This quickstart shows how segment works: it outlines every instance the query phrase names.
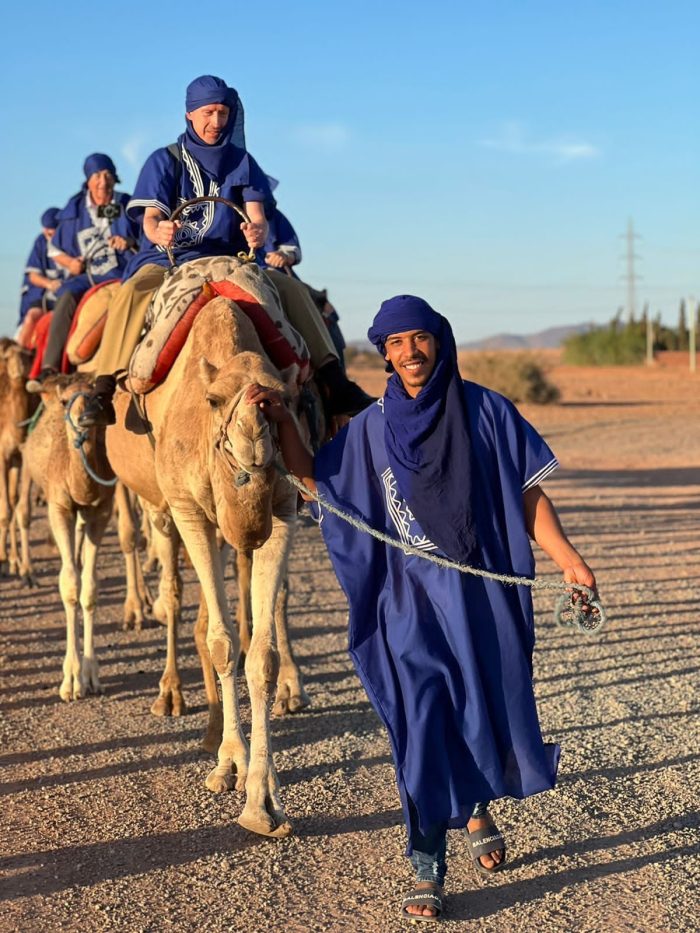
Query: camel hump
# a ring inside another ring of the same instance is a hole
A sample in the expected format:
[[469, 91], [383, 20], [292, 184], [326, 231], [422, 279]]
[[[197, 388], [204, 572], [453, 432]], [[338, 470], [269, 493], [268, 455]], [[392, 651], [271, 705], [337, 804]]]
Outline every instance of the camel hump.
[[[174, 364], [203, 308], [208, 307], [217, 296], [227, 299], [226, 312], [231, 318], [234, 304], [250, 321], [266, 354], [278, 369], [287, 369], [295, 364], [301, 372], [308, 372], [309, 354], [302, 337], [291, 325], [284, 314], [278, 293], [274, 285], [256, 264], [229, 257], [215, 257], [194, 260], [183, 265], [166, 278], [154, 297], [149, 315], [151, 328], [133, 355], [130, 370], [132, 385], [138, 392], [147, 392], [163, 380]], [[222, 315], [224, 305], [216, 304]], [[251, 338], [246, 329], [246, 342]]]

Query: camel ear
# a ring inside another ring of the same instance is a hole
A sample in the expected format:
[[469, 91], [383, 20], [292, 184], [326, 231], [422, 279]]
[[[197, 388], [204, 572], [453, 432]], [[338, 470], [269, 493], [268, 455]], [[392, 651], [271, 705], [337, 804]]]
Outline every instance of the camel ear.
[[286, 392], [290, 397], [295, 398], [299, 395], [298, 377], [300, 372], [300, 368], [297, 363], [293, 363], [280, 371], [280, 377], [286, 388]]
[[199, 375], [205, 387], [209, 387], [216, 377], [218, 373], [218, 369], [205, 358], [201, 356], [199, 363]]

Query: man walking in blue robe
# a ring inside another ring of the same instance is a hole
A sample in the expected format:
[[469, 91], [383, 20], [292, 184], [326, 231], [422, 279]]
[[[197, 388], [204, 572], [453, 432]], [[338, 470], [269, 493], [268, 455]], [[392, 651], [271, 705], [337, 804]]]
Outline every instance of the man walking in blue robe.
[[[499, 870], [505, 863], [505, 841], [487, 813], [488, 802], [506, 796], [520, 799], [554, 787], [560, 747], [542, 741], [532, 685], [533, 613], [530, 587], [512, 586], [435, 565], [370, 537], [320, 506], [315, 506], [333, 565], [350, 604], [349, 649], [360, 678], [389, 735], [409, 841], [407, 851], [416, 872], [416, 884], [402, 905], [402, 916], [431, 921], [442, 915], [447, 828], [466, 828], [474, 867], [484, 875]], [[494, 573], [534, 577], [533, 538], [561, 569], [565, 581], [595, 589], [595, 576], [563, 532], [554, 507], [539, 485], [559, 464], [544, 440], [504, 396], [460, 378], [454, 339], [449, 323], [420, 298], [402, 295], [384, 302], [368, 334], [392, 372], [383, 398], [359, 415], [312, 459], [280, 395], [258, 385], [247, 396], [278, 426], [281, 449], [287, 468], [323, 500], [408, 546]]]

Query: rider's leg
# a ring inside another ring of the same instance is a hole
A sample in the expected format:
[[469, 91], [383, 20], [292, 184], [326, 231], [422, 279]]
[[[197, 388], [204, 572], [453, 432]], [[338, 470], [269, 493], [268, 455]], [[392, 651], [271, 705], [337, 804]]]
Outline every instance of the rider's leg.
[[59, 371], [61, 364], [63, 352], [68, 336], [73, 318], [82, 293], [66, 289], [56, 301], [53, 311], [47, 346], [43, 358], [43, 369]]
[[161, 285], [166, 273], [166, 268], [155, 264], [143, 265], [131, 278], [122, 283], [109, 307], [105, 328], [99, 349], [95, 358], [95, 369], [98, 374], [94, 388], [87, 400], [79, 421], [82, 426], [114, 424], [115, 416], [112, 400], [116, 386], [115, 374], [128, 368], [131, 357], [140, 339], [147, 311], [153, 292]]
[[299, 280], [275, 270], [268, 269], [265, 273], [273, 282], [279, 293], [283, 308], [291, 324], [303, 337], [308, 347], [311, 361], [317, 378], [328, 391], [328, 406], [331, 414], [354, 414], [366, 408], [374, 399], [363, 391], [358, 385], [347, 378], [340, 363], [338, 355], [326, 325], [305, 284]]

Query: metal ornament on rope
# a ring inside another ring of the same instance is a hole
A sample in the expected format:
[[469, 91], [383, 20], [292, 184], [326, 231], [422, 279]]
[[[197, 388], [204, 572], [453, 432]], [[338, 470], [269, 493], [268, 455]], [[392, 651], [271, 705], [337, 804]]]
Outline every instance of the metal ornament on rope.
[[78, 397], [88, 398], [88, 394], [82, 391], [77, 391], [69, 399], [66, 406], [66, 412], [64, 417], [75, 434], [74, 447], [79, 451], [84, 468], [90, 477], [99, 484], [108, 487], [114, 487], [118, 481], [116, 474], [111, 480], [107, 480], [100, 477], [93, 471], [88, 462], [84, 451], [83, 446], [88, 437], [88, 429], [79, 430], [71, 418], [70, 414], [72, 406]]
[[[203, 196], [190, 199], [181, 203], [172, 213], [168, 219], [171, 222], [175, 222], [182, 214], [187, 209], [191, 206], [202, 203], [210, 202], [215, 203], [222, 203], [238, 213], [245, 223], [251, 223], [250, 219], [245, 211], [233, 202], [225, 198], [218, 196]], [[172, 274], [177, 267], [172, 246], [167, 246], [165, 250], [170, 263], [169, 273]], [[245, 262], [252, 262], [255, 258], [255, 249], [251, 247], [248, 253], [241, 251], [237, 254], [237, 258]]]
[[373, 528], [363, 521], [334, 506], [295, 477], [277, 461], [274, 466], [282, 476], [303, 495], [313, 499], [324, 509], [340, 518], [357, 529], [392, 547], [399, 549], [407, 555], [415, 556], [446, 569], [453, 569], [462, 573], [493, 580], [508, 585], [524, 585], [536, 590], [566, 591], [557, 602], [555, 610], [555, 620], [558, 624], [572, 626], [589, 635], [598, 632], [605, 622], [607, 617], [603, 607], [593, 590], [583, 584], [545, 581], [540, 578], [533, 578], [497, 573], [454, 562], [434, 555], [402, 542]]

